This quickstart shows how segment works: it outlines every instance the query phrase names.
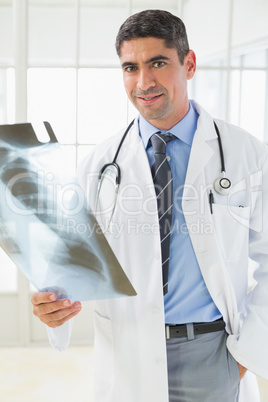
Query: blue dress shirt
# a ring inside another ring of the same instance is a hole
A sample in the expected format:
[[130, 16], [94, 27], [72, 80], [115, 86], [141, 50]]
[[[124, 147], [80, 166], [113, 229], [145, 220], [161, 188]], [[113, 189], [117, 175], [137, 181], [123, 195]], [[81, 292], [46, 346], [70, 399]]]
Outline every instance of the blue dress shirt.
[[[172, 223], [170, 246], [169, 281], [169, 288], [168, 293], [164, 296], [165, 310], [165, 319], [167, 324], [179, 324], [197, 322], [211, 322], [221, 317], [221, 314], [213, 301], [208, 291], [204, 281], [194, 252], [182, 209], [181, 203], [183, 190], [192, 143], [197, 126], [198, 114], [190, 101], [189, 103], [189, 110], [185, 117], [167, 132], [177, 137], [177, 138], [167, 144], [167, 155], [171, 157], [169, 162], [172, 173], [173, 181], [173, 200]], [[141, 116], [139, 116], [139, 127], [140, 133], [148, 158], [151, 168], [154, 162], [154, 154], [150, 139], [151, 135], [160, 130], [148, 122]]]

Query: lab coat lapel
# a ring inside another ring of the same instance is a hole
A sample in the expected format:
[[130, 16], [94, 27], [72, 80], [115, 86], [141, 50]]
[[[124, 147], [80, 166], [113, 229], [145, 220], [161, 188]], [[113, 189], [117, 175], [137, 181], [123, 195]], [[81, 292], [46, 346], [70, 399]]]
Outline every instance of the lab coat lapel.
[[144, 185], [148, 185], [153, 186], [151, 171], [147, 155], [141, 138], [139, 134], [138, 121], [136, 118], [132, 129], [127, 137], [125, 142], [126, 162], [127, 169], [132, 169], [132, 173], [138, 178], [138, 182]]
[[[197, 179], [202, 173], [205, 167], [210, 160], [213, 155], [214, 155], [214, 151], [209, 144], [209, 141], [217, 138], [212, 119], [207, 115], [205, 111], [198, 110], [199, 116], [197, 128], [193, 141], [189, 160], [186, 178], [185, 180], [184, 197], [190, 194], [192, 186], [194, 186]], [[198, 109], [197, 104], [195, 109]]]

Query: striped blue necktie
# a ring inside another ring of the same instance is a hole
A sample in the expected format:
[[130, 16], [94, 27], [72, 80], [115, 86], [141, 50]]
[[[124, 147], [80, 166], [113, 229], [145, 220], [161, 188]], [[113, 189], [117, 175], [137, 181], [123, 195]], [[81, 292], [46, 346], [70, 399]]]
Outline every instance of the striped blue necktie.
[[172, 218], [173, 193], [171, 169], [167, 160], [166, 151], [166, 144], [176, 137], [172, 136], [169, 136], [169, 133], [164, 134], [156, 133], [151, 137], [151, 141], [155, 156], [155, 163], [152, 168], [152, 174], [156, 193], [158, 210], [161, 242], [162, 262], [163, 286], [163, 292], [165, 295], [168, 291], [168, 278], [169, 260], [170, 238]]

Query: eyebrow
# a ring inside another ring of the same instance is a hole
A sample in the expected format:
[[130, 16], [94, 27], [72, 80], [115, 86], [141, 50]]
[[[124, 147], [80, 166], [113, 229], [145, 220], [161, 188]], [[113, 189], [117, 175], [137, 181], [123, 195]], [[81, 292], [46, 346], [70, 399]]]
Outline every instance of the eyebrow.
[[170, 60], [170, 58], [166, 56], [164, 56], [160, 54], [160, 55], [155, 56], [147, 60], [146, 60], [145, 64], [148, 64], [155, 61], [164, 60]]
[[[165, 60], [170, 61], [170, 58], [166, 56], [164, 56], [160, 54], [161, 55], [153, 56], [153, 57], [146, 60], [145, 63], [145, 64], [149, 64], [156, 61]], [[137, 66], [137, 63], [133, 62], [125, 62], [120, 66], [123, 68], [127, 66]]]

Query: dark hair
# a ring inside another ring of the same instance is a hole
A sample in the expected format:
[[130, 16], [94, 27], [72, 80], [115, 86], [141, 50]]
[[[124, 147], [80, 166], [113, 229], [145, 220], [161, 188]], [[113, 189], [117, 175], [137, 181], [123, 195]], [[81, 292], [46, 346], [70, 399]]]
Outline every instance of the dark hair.
[[164, 10], [154, 10], [150, 9], [135, 14], [129, 17], [121, 26], [116, 38], [116, 50], [119, 57], [120, 57], [122, 42], [133, 39], [149, 37], [153, 37], [165, 40], [165, 44], [167, 48], [176, 48], [177, 50], [180, 61], [182, 65], [185, 57], [189, 51], [189, 47], [185, 25], [181, 19], [174, 15]]

